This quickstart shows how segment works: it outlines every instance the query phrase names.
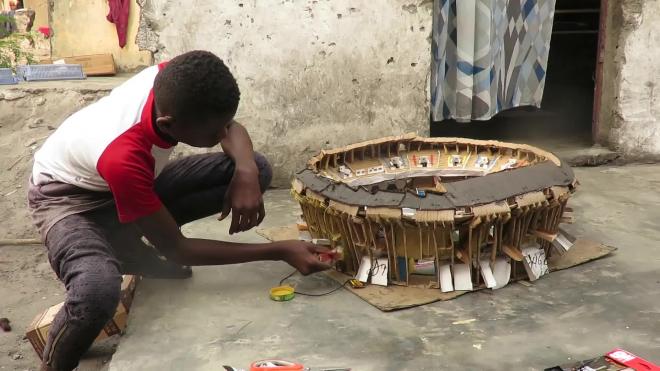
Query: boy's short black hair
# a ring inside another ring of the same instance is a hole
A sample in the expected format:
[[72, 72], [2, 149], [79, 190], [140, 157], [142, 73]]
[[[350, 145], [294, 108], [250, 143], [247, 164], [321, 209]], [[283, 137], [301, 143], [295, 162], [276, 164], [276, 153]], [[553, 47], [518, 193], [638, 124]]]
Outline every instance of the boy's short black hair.
[[236, 113], [240, 97], [240, 92], [236, 80], [222, 60], [211, 52], [196, 50], [179, 55], [168, 62], [164, 69], [160, 71], [156, 77], [154, 85], [154, 94], [156, 105], [161, 113], [170, 115], [176, 118], [186, 120], [203, 118], [213, 116], [232, 116]]

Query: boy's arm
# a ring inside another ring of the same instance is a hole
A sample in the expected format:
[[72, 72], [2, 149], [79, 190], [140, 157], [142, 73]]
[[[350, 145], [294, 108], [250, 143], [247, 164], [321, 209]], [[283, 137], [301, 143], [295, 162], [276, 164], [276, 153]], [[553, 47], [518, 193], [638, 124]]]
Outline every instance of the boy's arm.
[[201, 239], [187, 238], [183, 236], [172, 216], [164, 206], [157, 211], [150, 215], [137, 219], [135, 222], [148, 240], [168, 258], [184, 265], [219, 265], [268, 260], [283, 260], [305, 275], [330, 268], [327, 264], [320, 262], [316, 254], [327, 251], [322, 247], [301, 241], [294, 240], [260, 244], [247, 244]]
[[260, 224], [265, 216], [265, 211], [259, 181], [259, 172], [255, 160], [253, 146], [247, 130], [239, 123], [232, 120], [227, 129], [227, 136], [220, 142], [225, 153], [233, 159], [235, 164], [235, 170], [226, 194], [220, 219], [224, 219], [232, 210], [232, 221], [229, 232], [231, 234], [246, 231]]

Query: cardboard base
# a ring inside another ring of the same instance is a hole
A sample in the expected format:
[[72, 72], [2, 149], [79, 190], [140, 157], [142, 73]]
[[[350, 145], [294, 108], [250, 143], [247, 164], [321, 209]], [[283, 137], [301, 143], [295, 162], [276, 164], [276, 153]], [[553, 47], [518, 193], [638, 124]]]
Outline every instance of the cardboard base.
[[616, 250], [616, 247], [609, 246], [590, 240], [577, 238], [570, 250], [560, 255], [555, 254], [547, 259], [548, 267], [551, 272], [570, 268], [608, 255]]
[[[451, 300], [471, 291], [455, 291], [443, 293], [440, 289], [421, 287], [390, 285], [386, 287], [375, 285], [367, 285], [363, 288], [355, 289], [345, 285], [345, 288], [370, 304], [383, 311], [392, 311], [419, 306], [439, 301]], [[615, 251], [616, 248], [585, 239], [577, 239], [569, 251], [561, 255], [555, 255], [548, 259], [548, 267], [551, 272], [568, 268], [604, 257]], [[291, 226], [268, 228], [256, 230], [258, 234], [271, 241], [298, 239], [299, 232], [295, 225]], [[339, 283], [344, 283], [353, 277], [337, 271], [326, 271], [328, 276]], [[477, 288], [476, 291], [486, 288]]]
[[[383, 311], [387, 312], [419, 306], [439, 301], [444, 301], [453, 299], [464, 294], [469, 293], [469, 291], [455, 291], [444, 293], [439, 289], [407, 286], [390, 285], [386, 287], [372, 284], [368, 284], [363, 288], [355, 289], [347, 285], [345, 288], [370, 304]], [[354, 277], [337, 271], [331, 270], [324, 273], [339, 283], [343, 283]]]

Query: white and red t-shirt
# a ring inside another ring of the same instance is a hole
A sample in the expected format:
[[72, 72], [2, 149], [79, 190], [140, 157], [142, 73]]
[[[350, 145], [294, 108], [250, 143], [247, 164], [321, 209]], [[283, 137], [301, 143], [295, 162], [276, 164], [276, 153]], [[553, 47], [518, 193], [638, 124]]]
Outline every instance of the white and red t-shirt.
[[174, 146], [156, 133], [152, 117], [154, 107], [153, 86], [156, 75], [165, 65], [161, 64], [146, 69], [116, 88], [107, 96], [77, 112], [65, 120], [36, 153], [32, 176], [35, 186], [55, 181], [69, 184], [92, 191], [111, 191], [114, 197], [120, 221], [126, 223], [157, 211], [163, 205], [154, 190], [154, 179], [167, 163]]

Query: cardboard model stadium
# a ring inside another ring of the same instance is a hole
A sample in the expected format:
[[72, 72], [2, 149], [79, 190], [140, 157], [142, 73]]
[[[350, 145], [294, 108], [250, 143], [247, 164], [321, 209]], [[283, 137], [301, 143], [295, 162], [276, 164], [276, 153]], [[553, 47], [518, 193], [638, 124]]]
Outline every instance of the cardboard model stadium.
[[547, 272], [546, 258], [561, 252], [564, 236], [558, 233], [567, 202], [577, 183], [571, 168], [551, 153], [526, 145], [456, 138], [423, 138], [411, 134], [395, 137], [389, 137], [331, 150], [324, 150], [309, 161], [307, 168], [297, 173], [293, 181], [293, 195], [300, 203], [311, 237], [328, 239], [333, 248], [340, 252], [335, 269], [375, 284], [421, 285], [443, 291], [470, 290], [481, 287], [500, 288], [512, 280], [524, 278], [536, 279]]

